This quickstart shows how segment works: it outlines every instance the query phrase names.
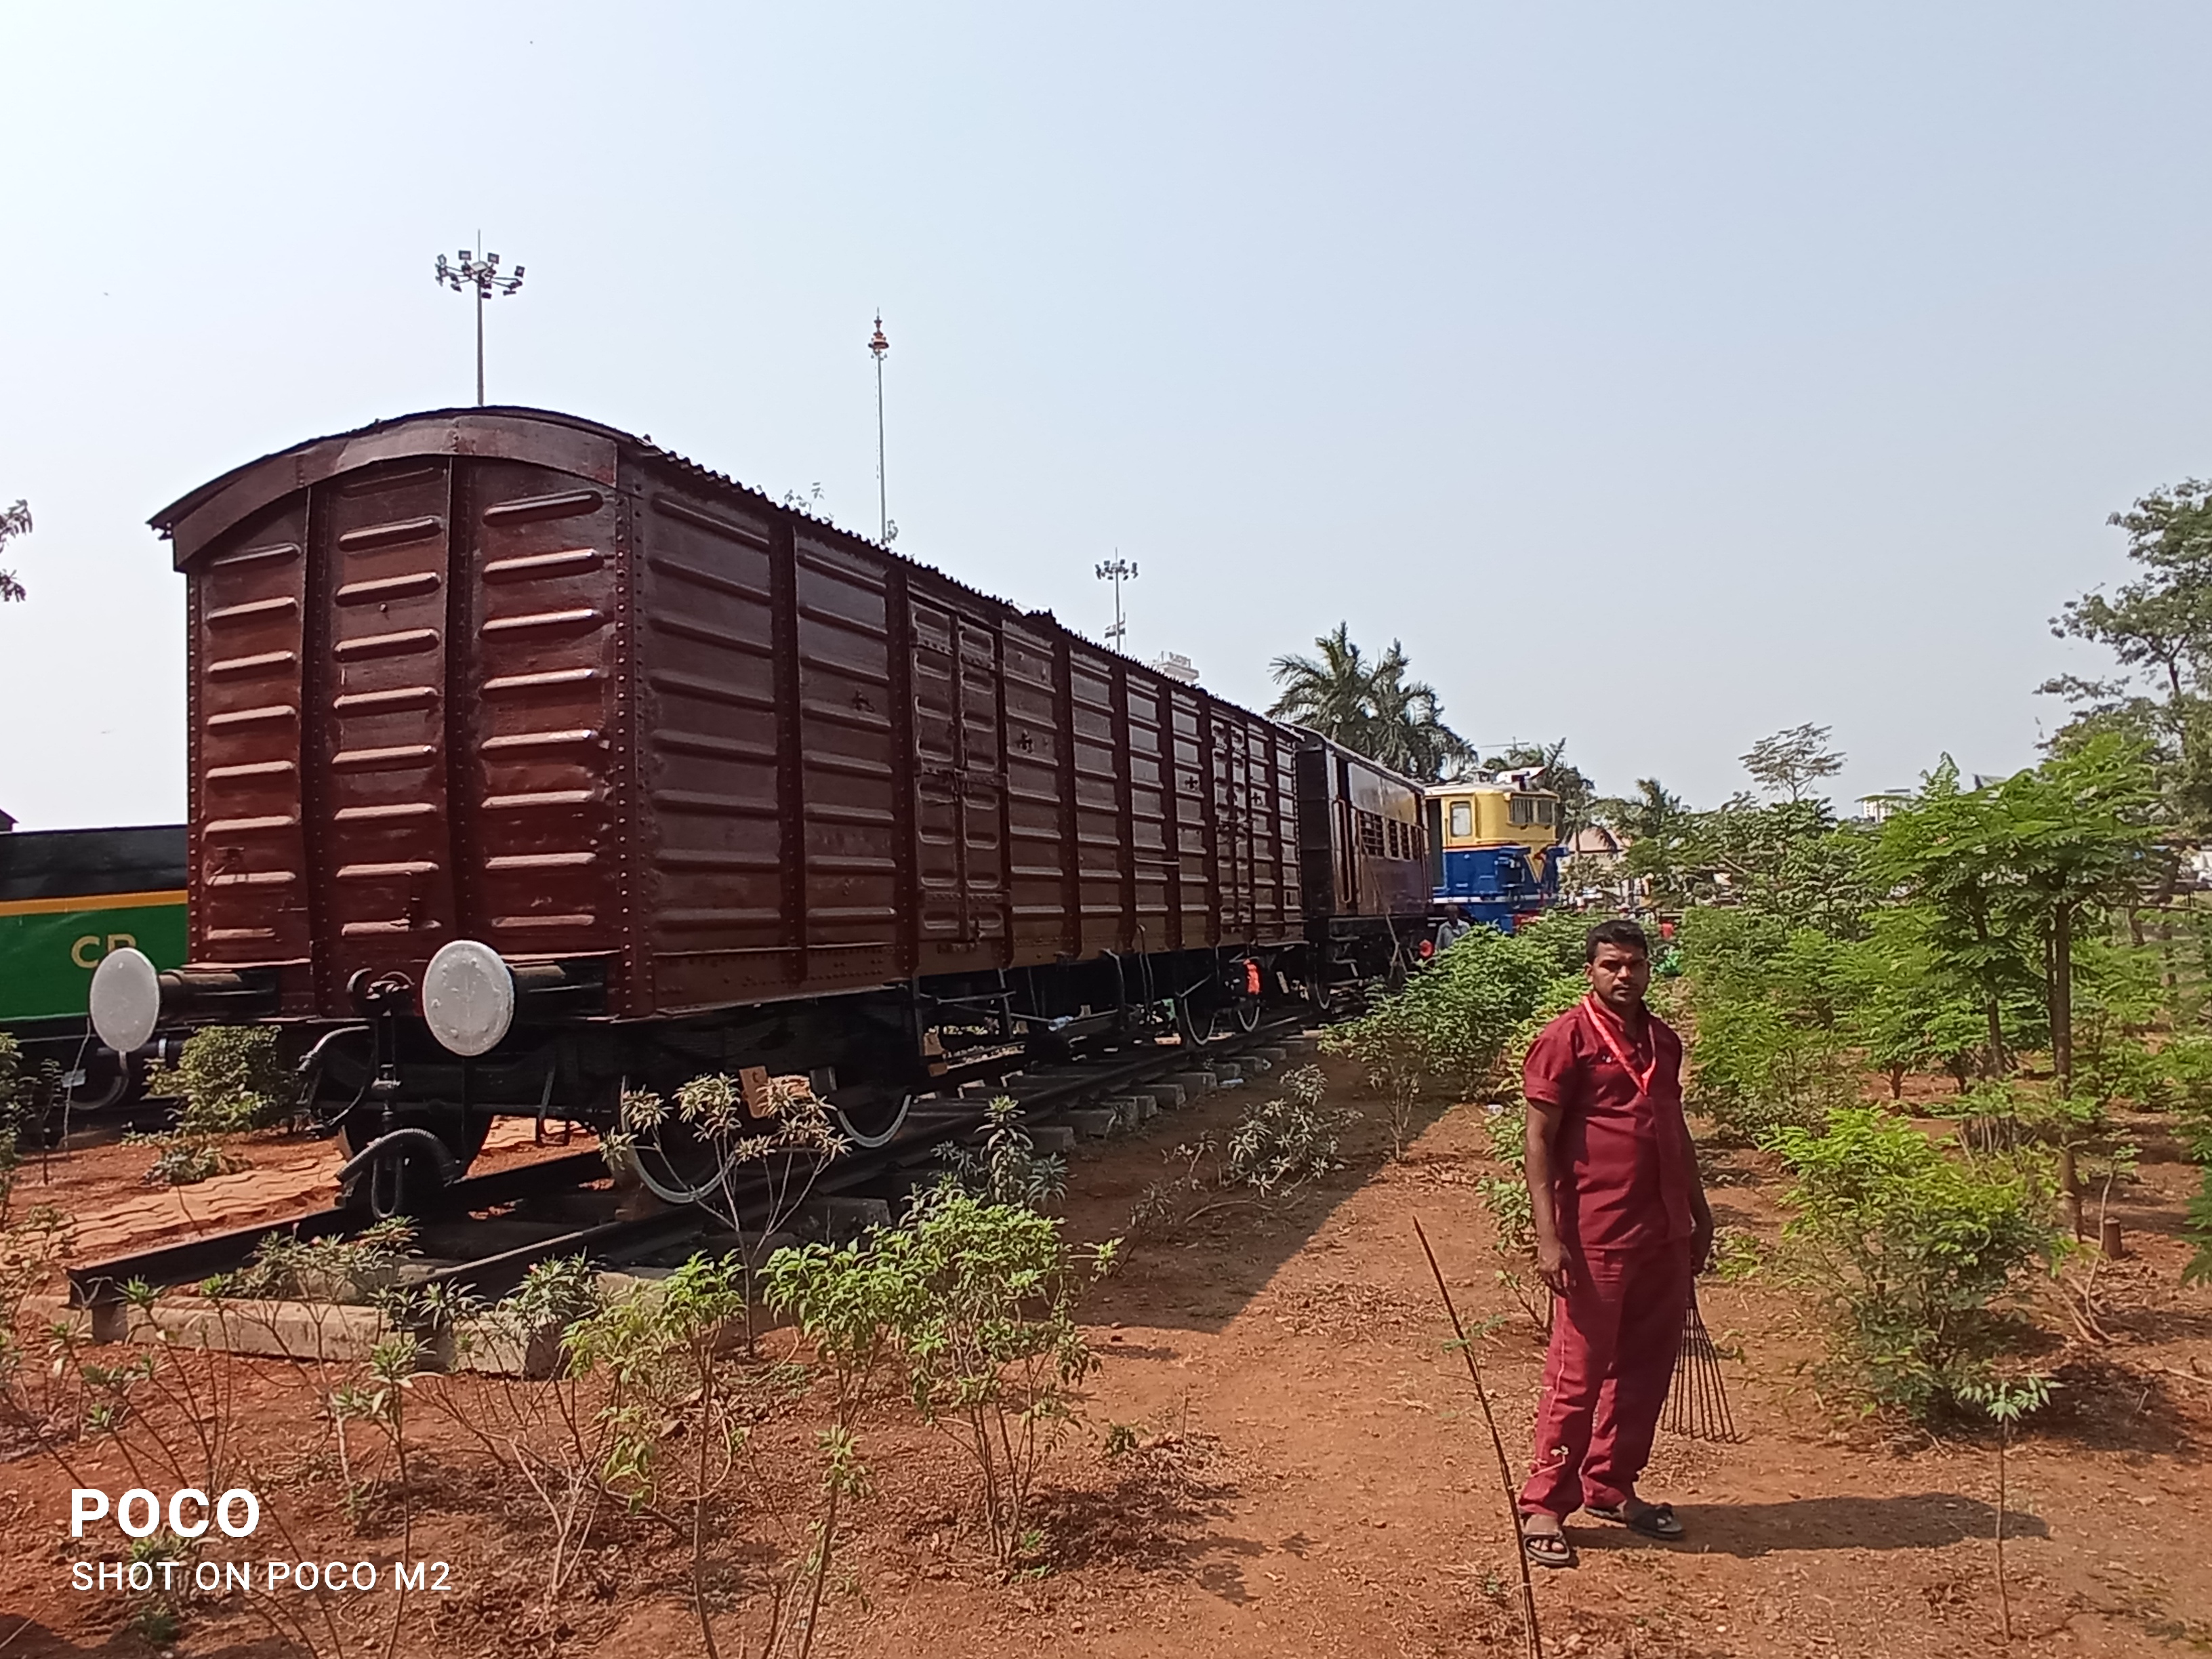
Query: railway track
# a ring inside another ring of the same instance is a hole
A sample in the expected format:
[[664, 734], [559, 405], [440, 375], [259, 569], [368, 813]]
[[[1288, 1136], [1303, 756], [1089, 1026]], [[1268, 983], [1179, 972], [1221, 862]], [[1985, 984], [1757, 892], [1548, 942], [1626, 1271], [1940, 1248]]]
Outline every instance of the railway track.
[[[620, 1197], [597, 1149], [464, 1178], [444, 1189], [435, 1210], [420, 1220], [422, 1258], [404, 1283], [422, 1291], [441, 1287], [489, 1299], [514, 1290], [533, 1265], [577, 1255], [605, 1266], [640, 1266], [732, 1239], [716, 1217], [695, 1206], [627, 1217], [612, 1214]], [[850, 1152], [823, 1169], [811, 1183], [806, 1210], [826, 1225], [888, 1218], [896, 1203], [933, 1173], [941, 1147], [981, 1126], [989, 1099], [1008, 1094], [1022, 1106], [1024, 1124], [1048, 1150], [1108, 1132], [1104, 1119], [1115, 1109], [1095, 1103], [1150, 1103], [1138, 1091], [1154, 1089], [1178, 1074], [1210, 1073], [1300, 1036], [1307, 1021], [1296, 1016], [1270, 1020], [1195, 1049], [1177, 1044], [1138, 1043], [1070, 1062], [973, 1080], [915, 1103], [902, 1133], [881, 1148]], [[368, 1224], [359, 1210], [331, 1208], [69, 1268], [69, 1305], [91, 1311], [94, 1341], [120, 1340], [127, 1330], [130, 1287], [185, 1285], [246, 1265], [269, 1239], [318, 1240], [353, 1237]], [[739, 1188], [738, 1218], [756, 1240], [771, 1217], [764, 1179], [757, 1191]]]

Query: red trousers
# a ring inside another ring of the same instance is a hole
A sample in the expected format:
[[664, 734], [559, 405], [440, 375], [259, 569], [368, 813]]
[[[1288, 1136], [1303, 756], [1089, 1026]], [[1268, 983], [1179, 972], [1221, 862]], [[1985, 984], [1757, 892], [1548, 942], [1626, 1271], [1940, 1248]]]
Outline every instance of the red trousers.
[[1565, 1516], [1586, 1504], [1613, 1507], [1625, 1502], [1647, 1462], [1675, 1363], [1693, 1278], [1691, 1243], [1686, 1240], [1632, 1249], [1588, 1251], [1574, 1261], [1571, 1291], [1554, 1299], [1552, 1332], [1534, 1436], [1534, 1470], [1520, 1497], [1521, 1509]]

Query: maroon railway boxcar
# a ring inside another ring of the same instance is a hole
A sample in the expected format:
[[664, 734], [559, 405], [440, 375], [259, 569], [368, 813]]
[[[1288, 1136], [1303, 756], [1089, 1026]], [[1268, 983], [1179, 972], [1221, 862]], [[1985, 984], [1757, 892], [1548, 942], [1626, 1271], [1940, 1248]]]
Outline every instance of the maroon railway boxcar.
[[[1195, 1041], [1263, 990], [1318, 989], [1364, 947], [1324, 949], [1337, 909], [1354, 945], [1376, 912], [1312, 896], [1301, 882], [1296, 756], [1320, 740], [1236, 708], [632, 436], [556, 413], [501, 408], [426, 413], [303, 444], [228, 472], [155, 517], [187, 582], [191, 961], [157, 988], [171, 1012], [289, 1021], [302, 1036], [310, 1099], [393, 1180], [465, 1166], [494, 1112], [545, 1111], [611, 1126], [625, 1083], [665, 1087], [706, 1067], [810, 1071], [864, 1140], [884, 1137], [940, 1057], [969, 1042], [1075, 1042], [1168, 1012]], [[1419, 872], [1417, 794], [1401, 829], [1406, 864]], [[111, 1006], [143, 999], [117, 971]]]

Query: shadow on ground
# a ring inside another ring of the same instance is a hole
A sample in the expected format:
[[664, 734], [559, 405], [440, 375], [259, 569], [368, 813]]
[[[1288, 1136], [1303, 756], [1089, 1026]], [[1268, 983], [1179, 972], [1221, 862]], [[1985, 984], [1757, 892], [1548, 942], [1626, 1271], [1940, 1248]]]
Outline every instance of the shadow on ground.
[[[1282, 1096], [1281, 1073], [1255, 1075], [1235, 1090], [1217, 1092], [1188, 1108], [1155, 1118], [1139, 1138], [1108, 1143], [1100, 1155], [1079, 1159], [1070, 1172], [1066, 1212], [1071, 1239], [1128, 1237], [1127, 1267], [1101, 1287], [1086, 1305], [1086, 1319], [1098, 1322], [1128, 1321], [1156, 1328], [1216, 1333], [1236, 1317], [1346, 1201], [1392, 1164], [1392, 1141], [1386, 1105], [1347, 1088], [1348, 1070], [1332, 1064], [1328, 1105], [1352, 1105], [1361, 1115], [1340, 1143], [1343, 1167], [1327, 1179], [1281, 1198], [1264, 1200], [1247, 1192], [1212, 1193], [1202, 1218], [1164, 1234], [1132, 1231], [1131, 1216], [1152, 1182], [1169, 1183], [1188, 1166], [1175, 1152], [1209, 1134], [1218, 1144], [1248, 1109]], [[1457, 1154], [1412, 1152], [1398, 1170], [1415, 1181], [1468, 1187], [1467, 1203], [1480, 1203], [1461, 1173], [1474, 1160]], [[1404, 1132], [1408, 1148], [1455, 1105], [1442, 1099], [1420, 1103]]]
[[[1577, 1542], [1581, 1548], [1684, 1549], [1751, 1559], [1785, 1551], [1921, 1549], [1992, 1537], [1996, 1517], [1994, 1505], [1956, 1493], [1929, 1492], [1885, 1497], [1822, 1497], [1764, 1504], [1699, 1505], [1677, 1504], [1687, 1535], [1680, 1546], [1656, 1542], [1613, 1526], [1573, 1526]], [[2039, 1517], [2008, 1510], [2005, 1514], [2006, 1537], [2047, 1537], [2047, 1527]]]
[[[18, 1620], [0, 1613], [0, 1649], [9, 1659], [81, 1659], [88, 1656], [143, 1656], [157, 1650], [126, 1631], [115, 1632], [95, 1646], [76, 1643], [35, 1620]], [[297, 1646], [271, 1636], [240, 1643], [229, 1643], [210, 1651], [215, 1659], [280, 1659], [300, 1653]]]
[[[2087, 1355], [2057, 1366], [2051, 1400], [2025, 1427], [2038, 1438], [2057, 1439], [2091, 1450], [2160, 1455], [2186, 1462], [2198, 1462], [2201, 1454], [2181, 1400], [2162, 1376], [2130, 1368], [2123, 1359]], [[2212, 1332], [2212, 1319], [2204, 1320], [2205, 1330], [2187, 1329], [2200, 1316], [2167, 1312], [2142, 1317], [2146, 1334], [2170, 1340], [2180, 1322], [2185, 1334], [2200, 1339]], [[2107, 1326], [2125, 1328], [2125, 1322], [2107, 1317]]]

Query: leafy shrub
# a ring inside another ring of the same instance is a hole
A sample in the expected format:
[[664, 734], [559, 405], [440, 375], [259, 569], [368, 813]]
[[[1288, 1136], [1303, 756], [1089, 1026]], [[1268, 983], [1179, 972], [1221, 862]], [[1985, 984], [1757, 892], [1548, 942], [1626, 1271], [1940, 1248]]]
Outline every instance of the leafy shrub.
[[1036, 1152], [1034, 1142], [1022, 1125], [1020, 1108], [1012, 1097], [1000, 1096], [987, 1106], [987, 1131], [983, 1146], [975, 1149], [951, 1142], [939, 1150], [939, 1158], [948, 1166], [940, 1181], [989, 1203], [1017, 1204], [1036, 1210], [1060, 1197], [1066, 1191], [1066, 1160]]
[[1321, 1105], [1327, 1085], [1319, 1068], [1306, 1066], [1285, 1075], [1287, 1097], [1249, 1109], [1231, 1130], [1224, 1142], [1221, 1176], [1222, 1185], [1250, 1187], [1265, 1197], [1292, 1190], [1344, 1167], [1339, 1154], [1340, 1133], [1358, 1115], [1347, 1109], [1327, 1109]]
[[[1515, 936], [1540, 957], [1547, 978], [1574, 977], [1580, 983], [1585, 961], [1587, 934], [1601, 921], [1612, 919], [1611, 914], [1553, 909], [1545, 912], [1534, 921], [1522, 925]], [[1655, 935], [1651, 941], [1656, 949], [1659, 942]]]
[[2190, 1204], [2183, 1232], [2196, 1251], [2183, 1273], [2186, 1283], [2212, 1283], [2212, 1038], [2193, 1036], [2175, 1038], [2160, 1051], [2159, 1058], [2176, 1115], [2179, 1136], [2189, 1157], [2203, 1169], [2200, 1188]]
[[1339, 1155], [1341, 1133], [1360, 1115], [1352, 1108], [1325, 1109], [1326, 1079], [1318, 1067], [1303, 1066], [1285, 1074], [1286, 1096], [1247, 1109], [1221, 1142], [1209, 1133], [1171, 1148], [1163, 1157], [1181, 1173], [1146, 1187], [1132, 1212], [1130, 1232], [1152, 1237], [1171, 1234], [1207, 1212], [1254, 1200], [1219, 1199], [1215, 1194], [1241, 1188], [1255, 1191], [1261, 1199], [1280, 1198], [1344, 1166]]
[[285, 1115], [294, 1095], [294, 1079], [278, 1055], [276, 1029], [258, 1027], [206, 1027], [191, 1035], [173, 1068], [156, 1068], [148, 1085], [155, 1092], [173, 1095], [181, 1101], [175, 1129], [166, 1134], [126, 1136], [132, 1144], [150, 1145], [159, 1150], [143, 1178], [150, 1185], [187, 1186], [251, 1168], [251, 1160], [219, 1143], [221, 1138], [270, 1126]]
[[[571, 1326], [566, 1341], [570, 1370], [578, 1376], [601, 1370], [614, 1384], [601, 1412], [611, 1431], [603, 1474], [611, 1490], [638, 1506], [659, 1502], [665, 1485], [692, 1474], [684, 1453], [707, 1444], [702, 1474], [692, 1476], [681, 1497], [696, 1505], [710, 1502], [742, 1440], [726, 1417], [730, 1406], [719, 1388], [725, 1333], [744, 1315], [744, 1264], [735, 1257], [710, 1259], [696, 1254], [665, 1279], [617, 1297]], [[701, 1436], [687, 1447], [672, 1446], [670, 1429], [679, 1424], [689, 1436]]]
[[1709, 1115], [1722, 1134], [1742, 1142], [1753, 1143], [1784, 1127], [1809, 1128], [1856, 1092], [1850, 1054], [1834, 1032], [1798, 1024], [1776, 1003], [1764, 1000], [1723, 1000], [1700, 995], [1695, 1000], [1687, 1103]]
[[228, 1151], [211, 1136], [179, 1134], [162, 1136], [126, 1136], [127, 1140], [152, 1144], [161, 1148], [143, 1177], [145, 1184], [176, 1187], [198, 1184], [215, 1176], [237, 1172], [251, 1167], [250, 1162]]
[[583, 1255], [571, 1255], [531, 1265], [517, 1288], [497, 1304], [496, 1313], [514, 1328], [527, 1333], [551, 1326], [562, 1330], [602, 1310], [608, 1302], [596, 1268]]
[[1767, 1266], [1767, 1255], [1754, 1235], [1736, 1227], [1722, 1228], [1716, 1236], [1711, 1267], [1712, 1273], [1723, 1282], [1736, 1282], [1754, 1277]]
[[1681, 931], [1688, 970], [1688, 1007], [1692, 1027], [1686, 1094], [1688, 1103], [1711, 1116], [1723, 1135], [1748, 1144], [1784, 1126], [1816, 1127], [1826, 1110], [1846, 1103], [1857, 1094], [1855, 1055], [1844, 1026], [1859, 1002], [1861, 982], [1855, 948], [1808, 929], [1791, 929], [1772, 916], [1748, 910], [1698, 909], [1686, 915]]
[[1363, 1018], [1336, 1027], [1323, 1039], [1326, 1048], [1354, 1058], [1389, 1104], [1395, 1156], [1401, 1156], [1410, 1134], [1413, 1110], [1426, 1086], [1440, 1083], [1466, 1099], [1494, 1084], [1514, 1034], [1537, 1006], [1547, 981], [1552, 951], [1527, 937], [1507, 936], [1478, 927]]
[[230, 1134], [267, 1127], [284, 1115], [294, 1094], [294, 1079], [278, 1055], [276, 1030], [271, 1027], [204, 1027], [188, 1037], [173, 1070], [163, 1077], [164, 1089], [182, 1099], [178, 1127], [185, 1135]]
[[1496, 1279], [1539, 1327], [1549, 1330], [1552, 1302], [1548, 1291], [1527, 1271], [1534, 1243], [1531, 1203], [1526, 1179], [1526, 1137], [1527, 1109], [1525, 1104], [1497, 1103], [1487, 1107], [1484, 1127], [1492, 1156], [1506, 1172], [1478, 1177], [1476, 1190], [1494, 1223], [1493, 1252], [1501, 1259]]
[[1766, 1139], [1796, 1178], [1786, 1200], [1796, 1210], [1784, 1233], [1800, 1249], [1804, 1279], [1823, 1300], [1832, 1319], [1837, 1343], [1830, 1370], [1873, 1407], [1919, 1416], [1960, 1397], [1996, 1344], [1997, 1328], [1990, 1310], [2018, 1272], [2038, 1256], [2051, 1259], [2058, 1245], [2045, 1217], [2049, 1194], [2029, 1167], [2010, 1159], [1967, 1161], [1949, 1155], [1909, 1122], [1864, 1107], [1830, 1112], [1824, 1133], [1785, 1125]]
[[401, 1217], [378, 1222], [353, 1237], [302, 1240], [279, 1236], [264, 1239], [248, 1264], [233, 1273], [212, 1277], [201, 1286], [208, 1296], [264, 1299], [300, 1299], [357, 1304], [371, 1303], [391, 1289], [416, 1239], [412, 1224]]
[[799, 1316], [803, 1328], [839, 1331], [842, 1307], [871, 1310], [860, 1324], [887, 1330], [905, 1364], [911, 1400], [925, 1421], [948, 1429], [975, 1460], [983, 1516], [994, 1558], [1006, 1569], [1037, 1544], [1026, 1525], [1035, 1483], [1044, 1460], [1076, 1421], [1079, 1383], [1097, 1364], [1075, 1316], [1081, 1290], [1113, 1266], [1116, 1244], [1077, 1251], [1062, 1238], [1060, 1223], [1022, 1205], [989, 1204], [954, 1188], [941, 1185], [925, 1194], [907, 1225], [877, 1231], [862, 1244], [836, 1249], [819, 1243], [778, 1252], [768, 1265], [769, 1301]]
[[[665, 1202], [697, 1205], [715, 1215], [750, 1256], [769, 1237], [783, 1230], [805, 1204], [823, 1171], [849, 1149], [826, 1103], [814, 1094], [808, 1079], [793, 1075], [756, 1078], [749, 1097], [745, 1080], [719, 1073], [692, 1078], [677, 1089], [672, 1103], [650, 1090], [626, 1088], [621, 1097], [621, 1127], [602, 1138], [602, 1153], [611, 1170], [633, 1169]], [[750, 1300], [744, 1307], [747, 1347], [756, 1340]], [[662, 1181], [651, 1172], [657, 1165], [665, 1175]]]

